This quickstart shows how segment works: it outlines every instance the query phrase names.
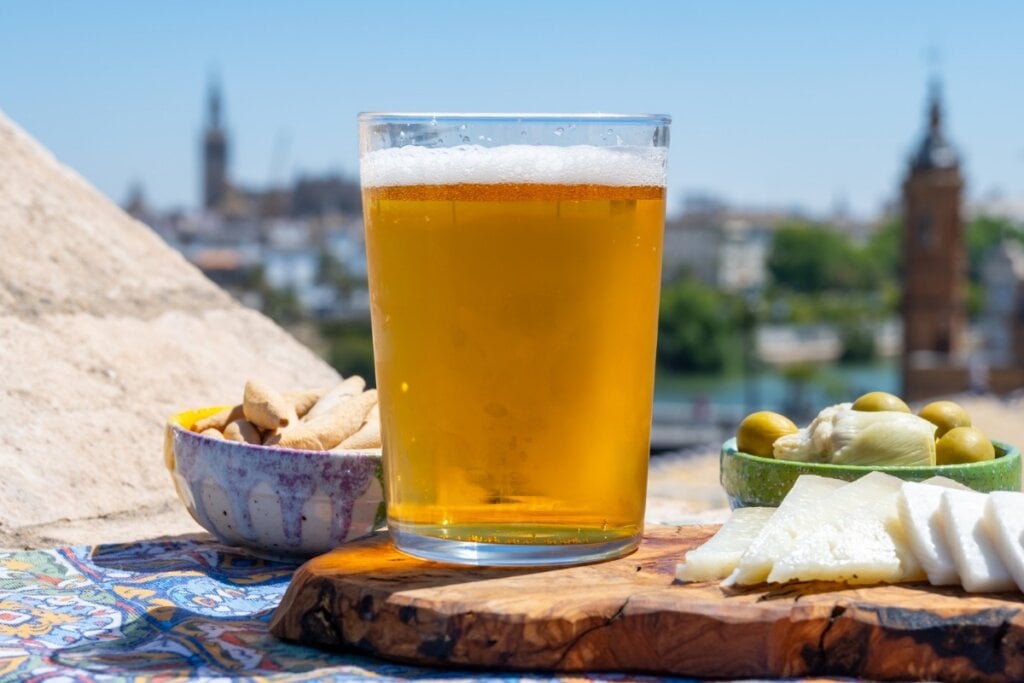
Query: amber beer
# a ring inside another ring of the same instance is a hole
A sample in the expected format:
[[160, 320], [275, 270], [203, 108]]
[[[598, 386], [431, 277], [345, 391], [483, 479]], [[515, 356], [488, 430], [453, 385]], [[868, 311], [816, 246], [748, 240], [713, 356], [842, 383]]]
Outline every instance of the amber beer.
[[[412, 537], [462, 542], [462, 547], [575, 545], [613, 548], [615, 556], [635, 545], [643, 526], [648, 461], [664, 209], [664, 186], [564, 182], [466, 182], [457, 173], [450, 183], [365, 186], [363, 196], [377, 381], [381, 404], [389, 525], [400, 547]], [[487, 164], [486, 153], [474, 165]]]

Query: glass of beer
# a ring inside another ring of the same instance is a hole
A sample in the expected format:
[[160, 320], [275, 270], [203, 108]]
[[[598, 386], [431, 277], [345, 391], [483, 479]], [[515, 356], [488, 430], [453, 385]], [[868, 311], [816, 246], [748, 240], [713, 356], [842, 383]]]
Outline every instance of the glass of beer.
[[660, 285], [669, 117], [657, 115], [369, 114], [360, 115], [360, 162], [376, 375], [380, 401], [389, 530], [399, 550], [425, 559], [464, 564], [505, 566], [574, 564], [618, 557], [636, 549], [643, 531]]

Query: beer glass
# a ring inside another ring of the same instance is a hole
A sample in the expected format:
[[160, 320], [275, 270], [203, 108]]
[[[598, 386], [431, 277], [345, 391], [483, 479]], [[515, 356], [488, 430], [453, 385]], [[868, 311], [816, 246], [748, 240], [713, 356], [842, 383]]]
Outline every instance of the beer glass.
[[444, 562], [497, 566], [574, 564], [616, 557], [635, 550], [643, 530], [660, 283], [669, 117], [656, 115], [388, 114], [360, 114], [360, 167], [377, 384], [379, 390], [389, 530], [398, 549], [411, 555]]

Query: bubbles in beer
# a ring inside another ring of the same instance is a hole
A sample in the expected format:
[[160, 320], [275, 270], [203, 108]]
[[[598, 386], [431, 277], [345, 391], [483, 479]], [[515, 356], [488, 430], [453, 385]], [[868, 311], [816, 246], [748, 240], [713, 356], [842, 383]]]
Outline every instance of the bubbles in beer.
[[665, 187], [667, 149], [658, 147], [638, 147], [622, 146], [611, 148], [583, 145], [561, 147], [544, 145], [507, 145], [495, 147], [468, 145], [447, 148], [409, 146], [372, 151], [361, 158], [360, 167], [363, 187], [386, 187], [469, 183], [484, 184], [590, 184], [597, 185]]

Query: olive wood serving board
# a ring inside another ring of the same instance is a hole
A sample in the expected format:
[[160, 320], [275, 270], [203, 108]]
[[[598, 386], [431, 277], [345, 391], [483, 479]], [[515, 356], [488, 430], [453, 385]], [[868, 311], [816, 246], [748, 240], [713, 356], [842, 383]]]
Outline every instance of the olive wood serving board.
[[1024, 598], [1017, 594], [968, 595], [959, 589], [913, 584], [852, 588], [843, 584], [803, 583], [729, 590], [715, 582], [684, 584], [674, 581], [674, 569], [686, 551], [700, 544], [717, 530], [715, 526], [649, 527], [636, 554], [600, 564], [554, 569], [467, 568], [418, 560], [398, 552], [384, 534], [346, 545], [307, 562], [297, 572], [270, 625], [274, 636], [327, 648], [352, 647], [369, 654], [418, 664], [527, 670], [644, 672], [697, 677], [780, 677], [836, 675], [875, 679], [1024, 680]]

